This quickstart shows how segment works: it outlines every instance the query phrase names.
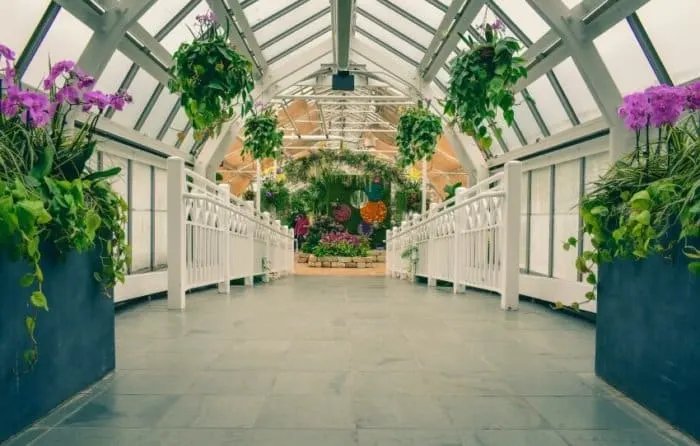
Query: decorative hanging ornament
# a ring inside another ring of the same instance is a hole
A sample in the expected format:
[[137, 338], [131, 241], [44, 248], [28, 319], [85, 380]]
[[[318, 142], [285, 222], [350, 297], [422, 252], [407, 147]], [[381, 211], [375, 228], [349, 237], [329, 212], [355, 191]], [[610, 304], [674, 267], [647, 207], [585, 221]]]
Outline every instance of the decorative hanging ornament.
[[363, 207], [369, 200], [367, 194], [361, 190], [357, 190], [351, 194], [350, 199], [350, 203], [354, 208], [359, 209]]
[[333, 209], [333, 213], [334, 217], [337, 221], [341, 223], [345, 222], [349, 220], [351, 216], [351, 211], [350, 207], [346, 204], [341, 204]]
[[382, 182], [372, 182], [367, 189], [367, 194], [370, 201], [379, 201], [382, 199], [384, 190]]
[[387, 209], [385, 204], [381, 201], [370, 201], [364, 206], [360, 209], [360, 213], [363, 221], [369, 224], [381, 223], [385, 220], [387, 213]]
[[364, 222], [359, 223], [358, 228], [358, 233], [364, 236], [368, 237], [372, 235], [374, 231], [374, 228], [372, 224], [368, 223]]

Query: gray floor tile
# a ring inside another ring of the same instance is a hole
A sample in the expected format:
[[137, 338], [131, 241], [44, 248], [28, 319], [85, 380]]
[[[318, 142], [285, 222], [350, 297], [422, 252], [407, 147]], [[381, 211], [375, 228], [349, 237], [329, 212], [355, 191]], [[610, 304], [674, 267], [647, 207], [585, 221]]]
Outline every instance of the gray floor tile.
[[168, 312], [165, 300], [152, 300], [116, 314], [117, 372], [50, 415], [11, 444], [82, 445], [176, 446], [180, 445], [331, 446], [368, 445], [463, 446], [662, 445], [669, 444], [662, 424], [639, 422], [626, 401], [592, 379], [595, 326], [525, 301], [518, 312], [501, 312], [496, 297], [472, 291], [454, 296], [450, 289], [433, 289], [386, 278], [292, 277], [253, 288], [234, 287], [228, 296], [210, 290], [189, 294], [186, 312]]
[[608, 399], [598, 396], [563, 396], [561, 397], [527, 397], [526, 399], [555, 429], [632, 429], [641, 427], [641, 422]]

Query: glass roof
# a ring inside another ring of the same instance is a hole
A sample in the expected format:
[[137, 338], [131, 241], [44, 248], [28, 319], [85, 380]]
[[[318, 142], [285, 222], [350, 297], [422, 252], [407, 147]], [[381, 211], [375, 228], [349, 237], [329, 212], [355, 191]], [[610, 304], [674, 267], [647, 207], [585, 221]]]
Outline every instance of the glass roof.
[[[549, 6], [538, 6], [537, 0], [354, 0], [349, 41], [351, 67], [359, 87], [350, 96], [366, 97], [376, 95], [416, 98], [426, 93], [415, 89], [419, 85], [428, 86], [434, 100], [441, 100], [450, 81], [449, 61], [468, 47], [466, 36], [479, 39], [477, 28], [498, 18], [506, 24], [508, 34], [520, 40], [531, 73], [527, 81], [519, 83], [514, 125], [508, 128], [500, 117], [493, 123], [502, 128], [493, 153], [497, 157], [606, 116], [600, 108], [602, 100], [595, 90], [595, 76], [609, 76], [621, 95], [658, 83], [681, 84], [700, 77], [700, 59], [690, 56], [700, 51], [694, 19], [700, 16], [700, 1], [688, 0], [652, 0], [554, 0], [544, 3], [562, 6], [548, 14]], [[335, 0], [156, 0], [125, 30], [138, 45], [120, 45], [112, 55], [98, 79], [98, 88], [109, 90], [127, 87], [135, 102], [123, 112], [106, 114], [117, 123], [196, 155], [202, 144], [195, 144], [189, 124], [175, 96], [163, 85], [167, 78], [167, 56], [192, 37], [190, 30], [196, 16], [204, 13], [213, 5], [226, 8], [244, 45], [245, 55], [256, 61], [261, 76], [260, 91], [279, 108], [280, 116], [288, 115], [284, 130], [296, 132], [303, 127], [305, 135], [321, 135], [336, 132], [336, 119], [354, 123], [370, 131], [353, 132], [341, 129], [339, 134], [360, 141], [372, 133], [390, 146], [399, 104], [379, 104], [366, 99], [340, 98], [333, 103], [328, 76], [336, 63], [333, 39], [341, 41], [334, 31], [333, 7]], [[18, 8], [4, 8], [5, 26], [0, 28], [0, 42], [17, 51], [24, 84], [38, 86], [46, 72], [49, 60], [79, 59], [96, 31], [100, 33], [102, 20], [114, 8], [135, 8], [145, 0], [32, 0]], [[562, 36], [550, 26], [564, 11], [579, 28], [576, 45], [593, 45], [605, 69], [588, 72], [572, 57], [567, 43], [557, 43]], [[305, 102], [306, 118], [287, 112], [298, 102]], [[284, 95], [304, 95], [279, 101], [277, 96]]]

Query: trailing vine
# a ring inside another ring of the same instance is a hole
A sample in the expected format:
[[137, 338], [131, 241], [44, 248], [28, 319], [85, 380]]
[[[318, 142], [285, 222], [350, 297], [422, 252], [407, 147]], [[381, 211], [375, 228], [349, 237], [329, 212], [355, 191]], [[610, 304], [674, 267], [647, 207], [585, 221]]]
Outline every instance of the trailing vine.
[[[22, 90], [12, 65], [14, 53], [0, 43], [0, 59], [5, 58], [5, 68], [0, 70], [0, 249], [12, 261], [25, 261], [31, 270], [20, 279], [20, 286], [33, 288], [29, 296], [30, 312], [23, 320], [31, 345], [24, 353], [25, 362], [31, 367], [39, 360], [39, 350], [35, 335], [39, 311], [49, 311], [50, 306], [44, 287], [44, 273], [41, 268], [42, 252], [48, 247], [53, 248], [60, 257], [71, 251], [83, 253], [99, 247], [102, 253], [102, 270], [95, 272], [95, 277], [108, 292], [118, 281], [122, 281], [131, 256], [125, 234], [126, 216], [126, 202], [111, 189], [107, 180], [120, 172], [119, 167], [97, 172], [86, 165], [94, 154], [97, 142], [93, 134], [99, 115], [93, 115], [86, 124], [76, 130], [69, 116], [76, 107], [87, 113], [96, 108], [100, 114], [109, 106], [119, 111], [132, 100], [126, 93], [106, 94], [92, 89], [96, 81], [84, 73], [71, 61], [60, 61], [52, 66], [42, 85], [46, 92]], [[57, 79], [63, 79], [63, 85], [56, 86]]]
[[[571, 305], [575, 309], [596, 298], [596, 287], [598, 280], [595, 267], [602, 263], [622, 259], [641, 260], [653, 255], [669, 257], [678, 246], [689, 261], [688, 268], [691, 273], [700, 274], [700, 124], [697, 113], [700, 108], [700, 82], [687, 87], [652, 87], [644, 92], [627, 96], [620, 112], [628, 128], [636, 131], [637, 143], [634, 152], [617, 162], [609, 171], [593, 184], [592, 190], [584, 196], [580, 205], [584, 234], [589, 234], [592, 248], [584, 250], [576, 260], [576, 268], [593, 288], [585, 296], [585, 300]], [[570, 237], [563, 246], [566, 250], [576, 247], [579, 242], [578, 237]], [[659, 136], [654, 140], [649, 137], [651, 129]], [[678, 121], [683, 112], [690, 113], [684, 120]]]
[[410, 262], [410, 271], [411, 277], [415, 277], [419, 260], [419, 252], [417, 246], [411, 246], [401, 253], [401, 258]]
[[442, 131], [442, 123], [440, 118], [434, 114], [420, 101], [416, 105], [405, 110], [399, 119], [396, 135], [396, 143], [398, 150], [397, 164], [402, 167], [411, 165], [418, 161], [423, 159], [430, 160], [435, 152], [436, 148], [437, 140]]
[[505, 26], [500, 20], [483, 26], [484, 36], [483, 42], [476, 42], [471, 36], [467, 37], [470, 49], [462, 53], [452, 61], [450, 69], [450, 81], [444, 106], [444, 112], [447, 116], [454, 117], [462, 132], [474, 137], [484, 153], [490, 157], [490, 148], [493, 142], [488, 132], [488, 125], [493, 123], [500, 107], [505, 123], [510, 126], [514, 119], [513, 107], [515, 103], [513, 88], [518, 80], [528, 75], [522, 58], [514, 55], [521, 49], [520, 44], [515, 38], [504, 36]]
[[253, 114], [246, 119], [244, 126], [244, 134], [245, 138], [242, 153], [243, 155], [250, 154], [254, 160], [260, 160], [268, 158], [273, 159], [277, 159], [281, 156], [284, 132], [278, 129], [278, 120], [277, 116], [271, 108], [265, 108], [261, 111]]
[[185, 112], [190, 119], [195, 130], [197, 139], [218, 135], [224, 123], [231, 120], [235, 115], [235, 102], [241, 103], [240, 115], [244, 115], [253, 109], [252, 94], [254, 83], [252, 72], [253, 64], [235, 50], [229, 43], [229, 28], [224, 29], [217, 23], [217, 19], [210, 10], [207, 14], [197, 16], [197, 32], [193, 41], [182, 43], [173, 56], [173, 64], [170, 71], [173, 77], [168, 84], [171, 93], [177, 93], [181, 95], [180, 102]]

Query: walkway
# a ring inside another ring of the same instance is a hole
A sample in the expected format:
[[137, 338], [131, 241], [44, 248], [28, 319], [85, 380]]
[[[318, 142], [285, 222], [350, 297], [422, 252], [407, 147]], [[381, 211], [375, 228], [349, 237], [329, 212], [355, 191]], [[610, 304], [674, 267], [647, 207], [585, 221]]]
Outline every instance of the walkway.
[[496, 297], [473, 293], [454, 297], [451, 293], [384, 278], [291, 277], [253, 289], [235, 288], [229, 298], [209, 291], [190, 296], [186, 313], [167, 312], [164, 300], [137, 305], [117, 316], [118, 342], [117, 373], [54, 414], [13, 444], [65, 445], [186, 446], [331, 446], [362, 445], [469, 446], [662, 445], [683, 444], [648, 414], [629, 405], [593, 378], [594, 326], [527, 302], [519, 313], [501, 313]]

